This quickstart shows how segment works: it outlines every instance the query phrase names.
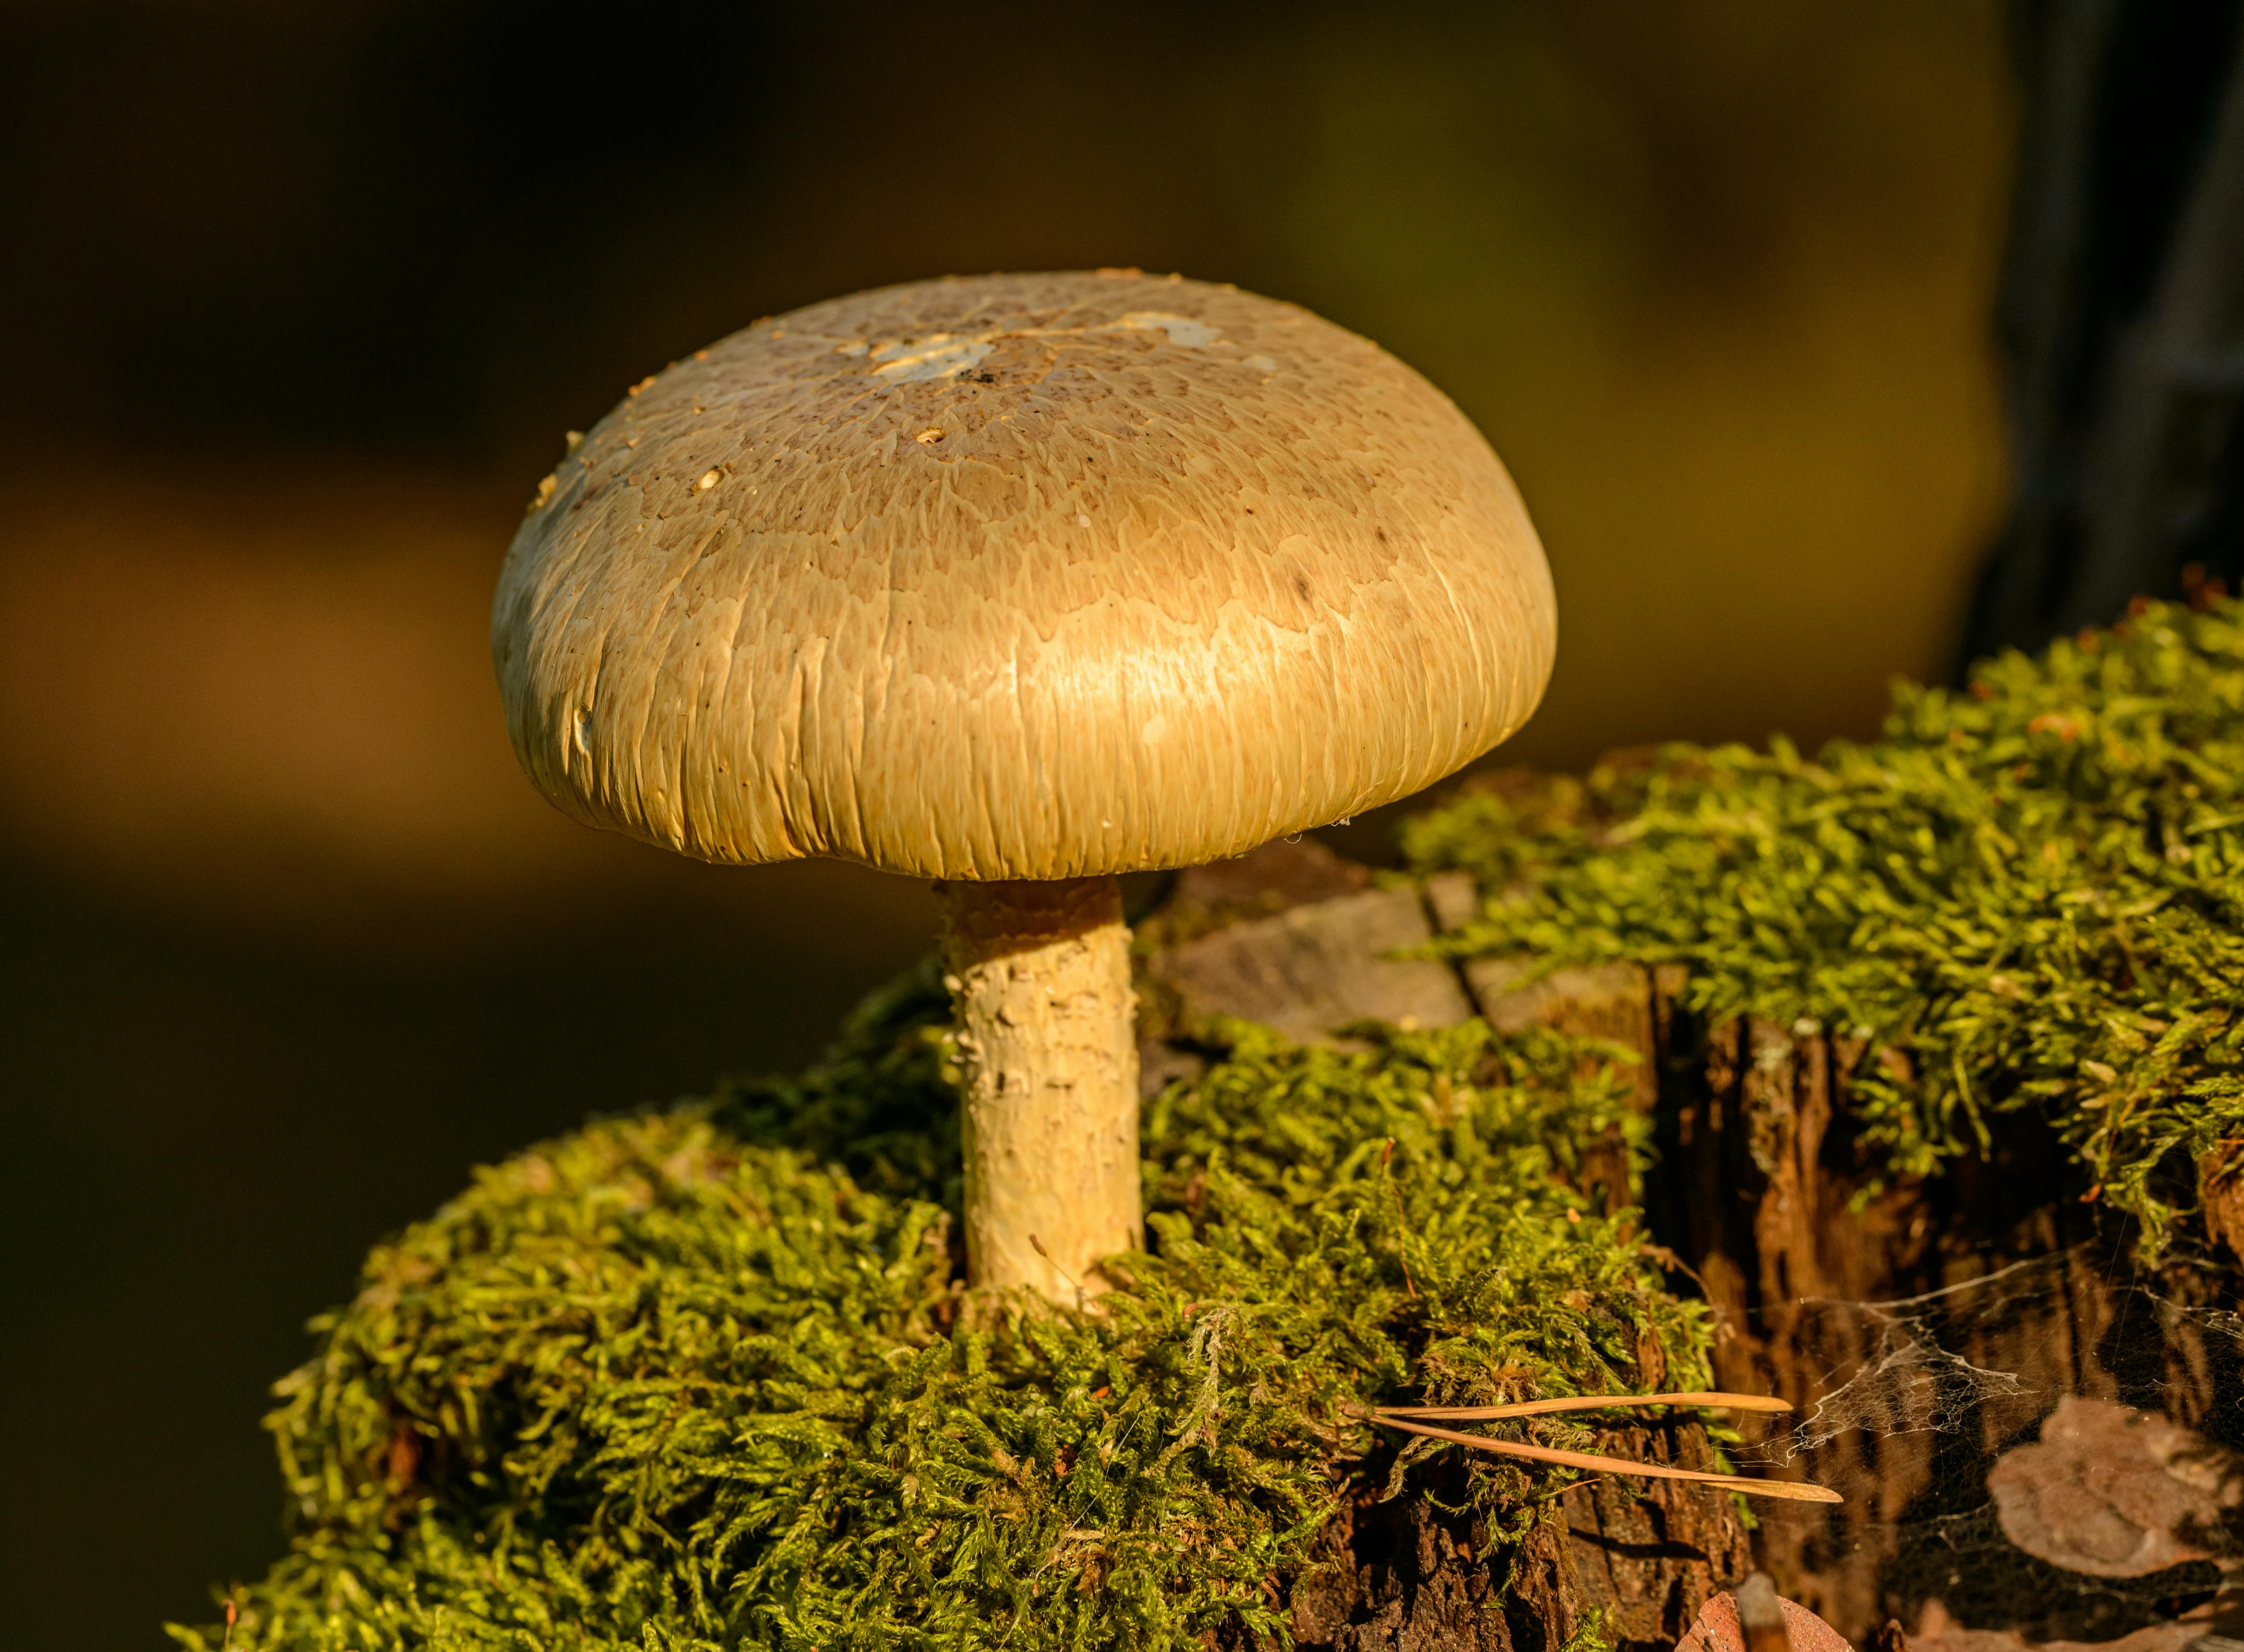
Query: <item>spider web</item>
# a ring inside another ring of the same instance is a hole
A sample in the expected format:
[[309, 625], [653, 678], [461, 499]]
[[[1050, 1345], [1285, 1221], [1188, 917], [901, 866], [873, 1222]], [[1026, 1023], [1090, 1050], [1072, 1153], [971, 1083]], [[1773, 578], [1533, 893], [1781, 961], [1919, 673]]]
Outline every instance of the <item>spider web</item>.
[[2231, 1281], [2201, 1263], [2145, 1274], [2090, 1246], [2010, 1264], [1921, 1296], [1878, 1303], [1814, 1298], [1797, 1304], [1793, 1343], [1804, 1352], [1805, 1405], [1796, 1422], [1731, 1447], [1740, 1464], [1815, 1479], [1846, 1496], [1841, 1509], [1757, 1504], [1763, 1561], [1791, 1593], [1861, 1645], [1895, 1619], [1917, 1652], [2000, 1652], [2045, 1643], [2109, 1645], [2117, 1652], [2241, 1652], [2219, 1642], [2244, 1640], [2244, 1318], [2223, 1307]]
[[1991, 1275], [1915, 1297], [1884, 1302], [1845, 1303], [1812, 1298], [1806, 1305], [1819, 1313], [1841, 1309], [1872, 1331], [1876, 1340], [1850, 1373], [1824, 1391], [1796, 1427], [1771, 1443], [1775, 1460], [1788, 1462], [1831, 1446], [1843, 1434], [1862, 1431], [1889, 1437], [1903, 1433], [1956, 1433], [1968, 1427], [1983, 1411], [2004, 1412], [2039, 1399], [2045, 1391], [2014, 1371], [1984, 1368], [1942, 1343], [1947, 1321], [1970, 1295], [2019, 1287], [2024, 1276], [2047, 1268], [2045, 1259], [2018, 1262]]

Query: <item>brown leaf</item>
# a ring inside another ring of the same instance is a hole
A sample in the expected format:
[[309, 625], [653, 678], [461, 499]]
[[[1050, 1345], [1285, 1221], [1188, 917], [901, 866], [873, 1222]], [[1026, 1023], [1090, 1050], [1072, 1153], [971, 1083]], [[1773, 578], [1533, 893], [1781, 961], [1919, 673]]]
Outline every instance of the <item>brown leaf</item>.
[[2110, 1578], [2143, 1576], [2188, 1561], [2214, 1558], [2225, 1516], [2244, 1501], [2244, 1470], [2234, 1455], [2160, 1415], [2105, 1401], [2065, 1396], [2042, 1426], [2039, 1440], [2002, 1453], [1987, 1478], [2004, 1534], [2019, 1549], [2072, 1571]]
[[[1678, 1643], [1676, 1652], [1747, 1652], [1747, 1636], [1740, 1621], [1736, 1595], [1727, 1591], [1712, 1596]], [[1791, 1600], [1776, 1597], [1791, 1652], [1853, 1652], [1849, 1643], [1818, 1615]]]

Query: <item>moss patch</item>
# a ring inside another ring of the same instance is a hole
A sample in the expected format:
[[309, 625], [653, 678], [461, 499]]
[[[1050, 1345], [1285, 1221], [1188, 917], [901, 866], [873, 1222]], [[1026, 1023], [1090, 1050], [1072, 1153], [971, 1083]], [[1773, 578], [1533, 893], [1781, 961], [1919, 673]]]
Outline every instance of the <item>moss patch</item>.
[[1484, 918], [1446, 946], [1452, 956], [1532, 953], [1557, 964], [1626, 959], [1687, 965], [1691, 1004], [1711, 1016], [1752, 1013], [1789, 1024], [1805, 1018], [1862, 1041], [1849, 1091], [1867, 1143], [1890, 1174], [1925, 1176], [1984, 1146], [2001, 1116], [2032, 1112], [2046, 1119], [2082, 1165], [2086, 1189], [2138, 1223], [2142, 1252], [2155, 1258], [2195, 1197], [2193, 1167], [2219, 1141], [2244, 1134], [2244, 607], [2222, 600], [2202, 610], [2140, 603], [2127, 624], [2030, 658], [2013, 653], [1980, 665], [1964, 693], [1899, 685], [1882, 740], [1828, 745], [1812, 762], [1781, 741], [1767, 752], [1670, 746], [1639, 765], [1606, 765], [1584, 783], [1468, 797], [1406, 827], [1405, 849], [1419, 870], [1469, 869], [1488, 896]]
[[[1284, 1595], [1349, 1484], [1402, 1484], [1423, 1448], [1372, 1437], [1351, 1407], [1405, 1395], [1461, 1401], [1633, 1388], [1641, 1359], [1684, 1387], [1707, 1382], [1700, 1312], [1668, 1297], [1622, 1217], [1608, 1222], [1568, 1189], [1575, 1144], [1614, 1126], [1636, 1133], [1621, 1082], [1554, 1035], [1498, 1042], [1482, 1026], [1380, 1038], [1369, 1055], [1299, 1050], [1243, 1026], [1211, 1072], [1150, 1106], [1144, 1134], [1152, 1245], [1096, 1317], [1035, 1311], [962, 1292], [950, 1235], [958, 1170], [940, 992], [923, 975], [869, 1002], [827, 1062], [801, 1078], [589, 1128], [482, 1173], [467, 1194], [371, 1258], [358, 1299], [316, 1323], [317, 1355], [284, 1384], [274, 1418], [294, 1529], [288, 1554], [240, 1601], [236, 1647], [388, 1652], [392, 1649], [1159, 1648], [1249, 1631], [1284, 1638]], [[1476, 1498], [1516, 1533], [1536, 1516], [1536, 1480], [1476, 1462]], [[208, 1628], [172, 1631], [187, 1648], [217, 1647]], [[1541, 1437], [1578, 1444], [1586, 1432], [1560, 1425]]]

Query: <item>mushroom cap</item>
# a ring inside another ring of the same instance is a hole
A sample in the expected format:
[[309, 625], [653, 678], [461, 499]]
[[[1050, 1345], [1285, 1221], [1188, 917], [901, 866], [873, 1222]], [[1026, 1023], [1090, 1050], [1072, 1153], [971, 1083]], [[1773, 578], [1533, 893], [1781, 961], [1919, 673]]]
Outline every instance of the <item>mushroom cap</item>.
[[544, 482], [505, 559], [491, 641], [515, 751], [544, 792], [574, 818], [709, 860], [747, 864], [823, 854], [938, 879], [1055, 879], [1202, 863], [1410, 794], [1512, 733], [1539, 700], [1555, 651], [1555, 599], [1542, 550], [1513, 483], [1484, 439], [1443, 394], [1377, 347], [1298, 307], [1218, 285], [1104, 272], [955, 278], [879, 288], [758, 322], [633, 388]]

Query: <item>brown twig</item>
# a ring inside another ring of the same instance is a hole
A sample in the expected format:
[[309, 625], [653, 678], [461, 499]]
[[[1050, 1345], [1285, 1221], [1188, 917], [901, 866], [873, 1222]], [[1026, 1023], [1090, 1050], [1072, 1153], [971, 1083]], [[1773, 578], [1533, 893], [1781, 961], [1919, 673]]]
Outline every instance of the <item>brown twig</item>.
[[1764, 1573], [1755, 1570], [1733, 1593], [1747, 1652], [1793, 1652], [1781, 1602], [1771, 1579]]

